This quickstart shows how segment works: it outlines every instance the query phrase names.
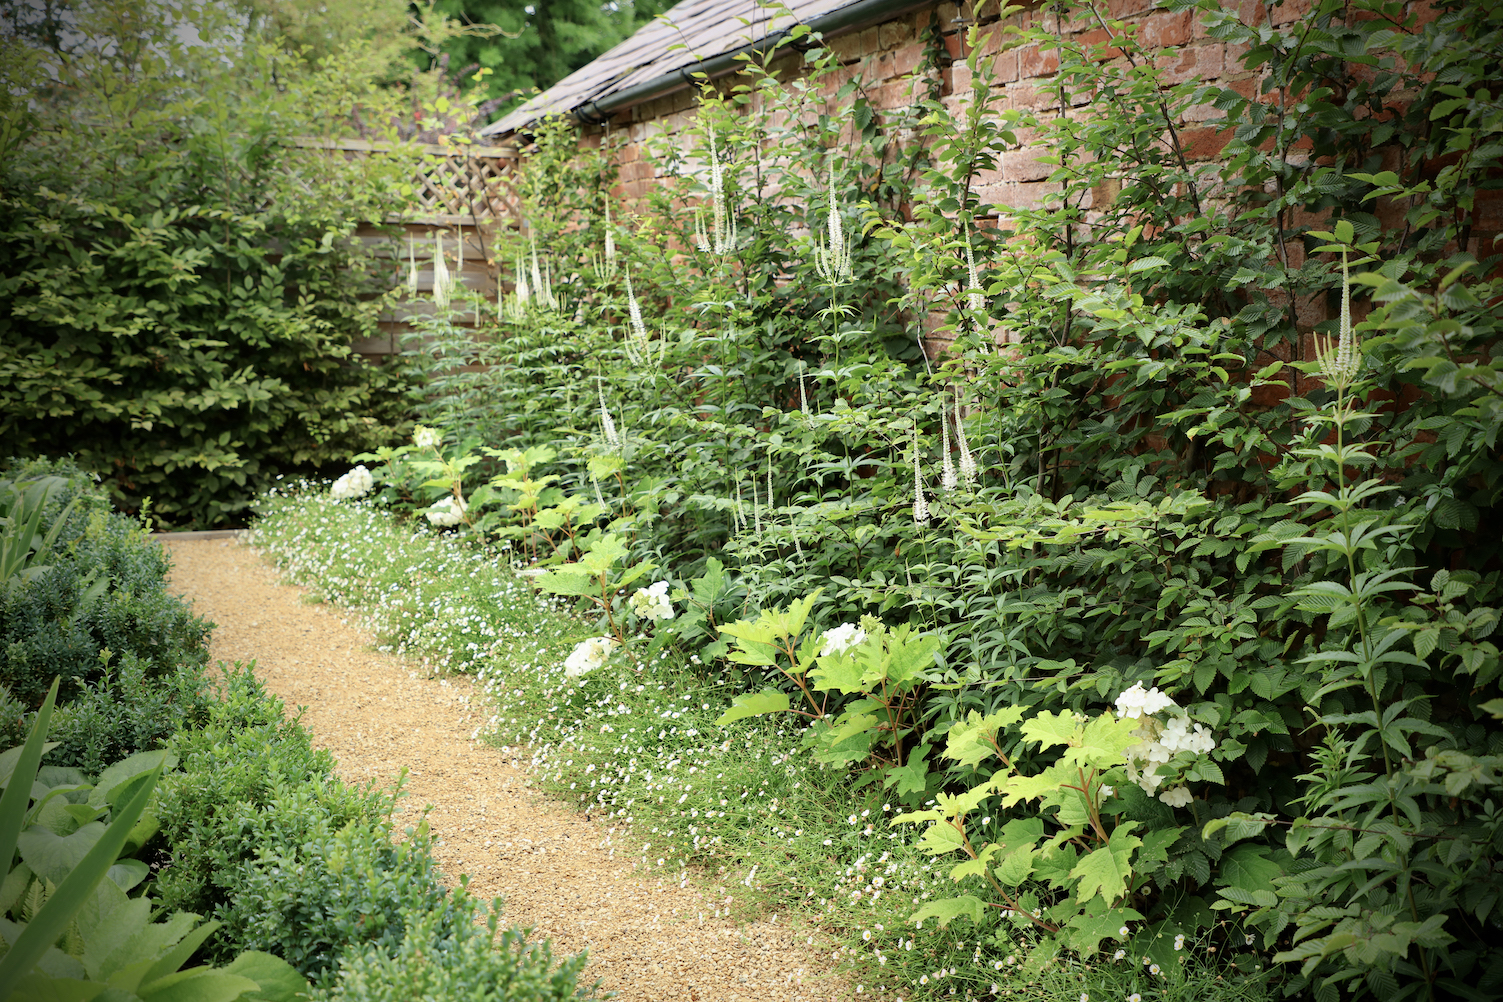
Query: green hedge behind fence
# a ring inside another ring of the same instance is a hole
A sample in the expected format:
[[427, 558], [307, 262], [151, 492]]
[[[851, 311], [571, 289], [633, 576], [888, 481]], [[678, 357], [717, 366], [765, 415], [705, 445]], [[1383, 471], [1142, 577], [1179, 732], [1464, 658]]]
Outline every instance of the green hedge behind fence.
[[336, 65], [302, 81], [275, 49], [237, 48], [233, 39], [184, 47], [142, 3], [81, 14], [92, 42], [59, 61], [10, 43], [0, 49], [0, 80], [25, 99], [0, 99], [0, 437], [14, 455], [74, 455], [82, 466], [104, 476], [114, 497], [132, 511], [145, 505], [164, 524], [196, 527], [240, 522], [248, 498], [282, 472], [312, 472], [334, 457], [384, 438], [401, 418], [402, 380], [392, 371], [367, 367], [350, 353], [351, 339], [371, 332], [382, 293], [395, 285], [393, 268], [372, 268], [351, 234], [362, 221], [379, 223], [403, 204], [410, 178], [401, 156], [346, 161], [291, 147], [287, 137], [319, 127], [312, 119], [322, 99], [349, 107], [359, 83], [341, 79]]

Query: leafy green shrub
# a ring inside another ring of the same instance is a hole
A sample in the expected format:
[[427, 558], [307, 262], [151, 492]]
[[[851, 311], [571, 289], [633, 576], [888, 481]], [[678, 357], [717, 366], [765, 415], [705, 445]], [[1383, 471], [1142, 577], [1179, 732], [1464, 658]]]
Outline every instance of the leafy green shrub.
[[482, 974], [538, 990], [572, 992], [582, 958], [568, 960], [552, 975], [547, 949], [520, 952], [521, 934], [509, 931], [502, 939], [506, 948], [483, 959], [471, 938], [476, 906], [463, 892], [447, 892], [434, 865], [426, 823], [409, 832], [405, 842], [393, 844], [390, 817], [395, 795], [345, 784], [332, 775], [333, 757], [311, 746], [309, 733], [294, 720], [284, 720], [281, 701], [267, 695], [248, 665], [226, 669], [206, 726], [181, 731], [171, 746], [181, 758], [181, 769], [165, 777], [154, 815], [161, 832], [155, 843], [172, 855], [154, 883], [164, 906], [209, 914], [222, 925], [219, 938], [207, 946], [209, 956], [225, 960], [244, 950], [263, 950], [281, 958], [336, 996], [365, 982], [360, 971], [381, 972], [425, 943], [433, 947], [426, 976], [441, 984], [470, 985]]
[[[397, 276], [353, 236], [362, 220], [379, 225], [403, 204], [410, 182], [408, 161], [400, 155], [348, 161], [297, 148], [292, 138], [305, 133], [344, 135], [350, 110], [374, 101], [349, 52], [312, 70], [273, 46], [246, 44], [217, 4], [194, 3], [166, 9], [148, 0], [84, 5], [78, 9], [79, 52], [50, 64], [62, 79], [49, 79], [41, 54], [13, 44], [0, 51], [0, 77], [9, 92], [35, 95], [0, 108], [8, 141], [0, 155], [0, 434], [13, 452], [32, 456], [72, 452], [131, 511], [145, 508], [167, 525], [198, 526], [238, 521], [250, 497], [282, 471], [312, 471], [330, 460], [370, 446], [404, 420], [405, 383], [398, 368], [365, 366], [351, 351], [351, 339], [369, 334]], [[200, 42], [185, 46], [168, 24], [192, 22]]]
[[113, 511], [97, 486], [73, 464], [30, 463], [17, 466], [0, 484], [0, 493], [18, 490], [39, 476], [61, 474], [68, 485], [52, 494], [42, 512], [43, 524], [52, 525], [66, 512], [46, 556], [47, 571], [28, 580], [14, 580], [0, 591], [0, 681], [21, 701], [35, 706], [53, 677], [65, 679], [65, 697], [70, 698], [103, 675], [107, 661], [99, 653], [106, 648], [116, 658], [132, 657], [146, 679], [174, 673], [182, 666], [200, 667], [207, 662], [207, 624], [166, 591], [167, 557], [161, 548], [150, 543], [138, 524]]
[[[240, 948], [260, 949], [277, 954], [317, 982], [328, 984], [342, 952], [370, 947], [385, 956], [395, 955], [404, 942], [407, 922], [415, 915], [428, 915], [451, 936], [453, 923], [468, 921], [469, 917], [452, 909], [431, 857], [431, 843], [424, 826], [400, 845], [393, 845], [390, 825], [381, 819], [362, 819], [336, 827], [315, 800], [283, 795], [254, 815], [239, 812], [239, 827], [256, 854], [225, 885], [228, 900], [214, 912], [225, 923], [225, 940]], [[301, 812], [313, 815], [304, 841], [291, 841], [285, 828], [278, 830], [275, 822]]]
[[386, 799], [374, 790], [354, 788], [334, 778], [332, 755], [312, 747], [310, 734], [295, 721], [284, 720], [280, 701], [267, 695], [249, 666], [236, 666], [222, 675], [218, 695], [203, 726], [180, 732], [171, 743], [182, 768], [164, 779], [156, 811], [161, 825], [161, 839], [174, 859], [158, 878], [159, 895], [168, 906], [208, 914], [233, 906], [235, 893], [263, 852], [291, 851], [315, 838], [351, 825], [373, 824], [383, 813]]
[[555, 969], [547, 943], [528, 945], [524, 934], [514, 929], [497, 931], [498, 908], [492, 908], [485, 932], [476, 927], [469, 906], [453, 919], [435, 912], [402, 915], [404, 933], [398, 950], [390, 953], [369, 946], [341, 958], [338, 980], [316, 998], [337, 1002], [408, 1002], [420, 999], [465, 999], [474, 1002], [541, 1002], [578, 998], [577, 978], [587, 958], [582, 954], [563, 960]]
[[[620, 543], [577, 610], [620, 638], [619, 569], [651, 562], [702, 610], [720, 593], [744, 596], [739, 635], [822, 590], [807, 628], [736, 681], [781, 688], [742, 700], [747, 711], [797, 705], [871, 751], [868, 778], [907, 802], [963, 836], [968, 812], [993, 819], [972, 850], [1005, 844], [1023, 855], [966, 860], [959, 875], [1007, 893], [961, 910], [987, 952], [1097, 950], [1102, 929], [1133, 944], [1207, 937], [1225, 954], [1254, 945], [1280, 961], [1289, 993], [1473, 999], [1503, 985], [1498, 876], [1499, 622], [1503, 407], [1499, 258], [1491, 241], [1503, 126], [1493, 80], [1503, 46], [1503, 3], [1438, 2], [1433, 20], [1379, 0], [1317, 4], [1308, 17], [1246, 24], [1260, 8], [1170, 0], [1263, 81], [1260, 92], [1164, 77], [1158, 56], [1098, 2], [1056, 5], [1047, 19], [1005, 10], [955, 39], [977, 87], [969, 96], [941, 94], [943, 25], [935, 25], [931, 91], [912, 113], [875, 113], [849, 83], [850, 119], [811, 102], [834, 57], [815, 47], [802, 57], [817, 86], [794, 87], [762, 65], [703, 97], [698, 143], [659, 150], [670, 184], [617, 239], [620, 261], [561, 289], [562, 306], [518, 306], [477, 354], [491, 368], [459, 375], [454, 337], [440, 337], [430, 415], [447, 433], [441, 459], [473, 503], [461, 532], [517, 541], [548, 582], [581, 580], [594, 539]], [[1133, 775], [1108, 707], [1137, 684], [1159, 688], [1215, 737], [1182, 786], [1097, 797], [1085, 774]], [[875, 660], [836, 687], [813, 675], [814, 637], [865, 615], [940, 638], [912, 689], [891, 686]], [[990, 53], [1032, 46], [1058, 55], [1057, 108], [1003, 107]], [[1028, 206], [984, 205], [977, 177], [1023, 149], [1024, 130], [1049, 154], [1052, 190]], [[577, 239], [548, 243], [552, 274], [589, 275], [606, 217], [589, 199], [537, 193], [574, 217], [546, 224]], [[1098, 745], [1016, 720], [991, 730], [988, 754], [960, 740], [969, 727], [1022, 709], [1032, 721], [1098, 721], [1116, 737]], [[483, 465], [493, 428], [542, 458], [523, 480]], [[729, 212], [740, 226], [735, 248], [696, 247], [694, 217]], [[715, 676], [719, 618], [680, 633]], [[833, 216], [848, 224], [850, 274], [804, 234], [835, 243]], [[1215, 159], [1194, 160], [1181, 138], [1191, 126], [1225, 147]], [[417, 497], [424, 470], [395, 462], [377, 473]], [[1061, 742], [1076, 760], [1078, 797], [1053, 772]], [[931, 332], [953, 339], [943, 356], [921, 357], [916, 344]], [[1054, 791], [1041, 809], [1022, 785], [1047, 774]], [[927, 148], [894, 149], [905, 127], [923, 130]], [[832, 697], [812, 706], [803, 671]], [[1108, 864], [1127, 881], [1085, 881]]]
[[86, 684], [80, 693], [56, 712], [47, 738], [59, 744], [49, 754], [49, 764], [75, 767], [87, 773], [97, 773], [104, 765], [142, 751], [165, 747], [177, 733], [202, 726], [209, 718], [211, 696], [204, 666], [196, 661], [181, 663], [172, 671], [154, 675], [148, 672], [149, 663], [129, 652], [112, 668], [105, 669], [99, 680]]
[[4, 950], [0, 955], [0, 997], [13, 1002], [42, 998], [91, 998], [103, 992], [122, 1000], [146, 998], [218, 999], [222, 1002], [289, 1002], [306, 995], [307, 983], [282, 960], [263, 953], [242, 953], [223, 969], [200, 966], [181, 969], [219, 925], [179, 911], [159, 921], [148, 898], [127, 896], [149, 873], [146, 863], [129, 856], [141, 848], [141, 830], [149, 827], [149, 804], [158, 778], [171, 763], [169, 752], [148, 752], [114, 763], [91, 781], [75, 769], [39, 765], [58, 687], [54, 679], [24, 746], [5, 752], [5, 793], [0, 799], [0, 857], [6, 872], [2, 902]]

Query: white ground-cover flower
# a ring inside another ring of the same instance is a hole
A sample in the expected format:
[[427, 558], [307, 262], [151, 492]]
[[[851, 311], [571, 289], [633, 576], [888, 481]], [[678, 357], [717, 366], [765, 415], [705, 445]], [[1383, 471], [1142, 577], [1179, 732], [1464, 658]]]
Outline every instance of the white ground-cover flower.
[[855, 623], [845, 623], [825, 631], [821, 638], [825, 641], [820, 652], [822, 657], [841, 653], [864, 642], [869, 634]]
[[438, 500], [423, 513], [432, 524], [440, 526], [452, 526], [457, 525], [463, 520], [463, 516], [467, 509], [467, 504], [462, 500], [451, 496]]
[[629, 608], [640, 617], [654, 621], [671, 620], [675, 614], [668, 596], [669, 581], [659, 581], [645, 588], [637, 589], [629, 600]]
[[339, 500], [363, 496], [371, 491], [374, 486], [373, 476], [363, 464], [355, 467], [337, 479], [332, 486], [330, 493], [332, 498]]
[[1116, 701], [1118, 718], [1139, 719], [1143, 714], [1152, 715], [1176, 705], [1173, 700], [1155, 687], [1145, 691], [1140, 682], [1135, 682], [1133, 686], [1121, 693]]
[[564, 663], [565, 673], [571, 677], [578, 677], [602, 666], [619, 643], [612, 638], [603, 636], [590, 638], [579, 643], [566, 659]]
[[442, 432], [434, 428], [418, 425], [414, 430], [412, 438], [414, 445], [419, 448], [438, 448], [442, 441]]

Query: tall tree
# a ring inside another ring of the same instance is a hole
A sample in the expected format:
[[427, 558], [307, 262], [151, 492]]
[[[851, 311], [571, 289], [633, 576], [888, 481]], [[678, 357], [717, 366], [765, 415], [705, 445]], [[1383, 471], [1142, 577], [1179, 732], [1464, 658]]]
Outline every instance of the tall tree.
[[441, 50], [455, 70], [477, 64], [490, 72], [482, 77], [486, 99], [503, 99], [499, 111], [516, 105], [536, 90], [544, 90], [635, 32], [654, 17], [673, 6], [678, 0], [438, 0], [434, 9], [466, 23], [495, 25], [505, 33], [486, 38], [463, 35], [449, 40]]

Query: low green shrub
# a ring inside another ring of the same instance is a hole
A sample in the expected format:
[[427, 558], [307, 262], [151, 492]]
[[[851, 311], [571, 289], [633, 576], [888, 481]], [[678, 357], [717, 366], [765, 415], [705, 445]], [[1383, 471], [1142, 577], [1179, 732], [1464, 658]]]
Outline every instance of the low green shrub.
[[294, 720], [284, 719], [280, 701], [268, 695], [248, 665], [225, 669], [204, 726], [179, 732], [170, 745], [181, 760], [181, 770], [164, 778], [157, 808], [162, 840], [174, 860], [158, 877], [158, 892], [167, 906], [207, 914], [232, 906], [236, 891], [261, 855], [295, 848], [345, 826], [371, 823], [383, 815], [387, 798], [372, 789], [351, 787], [332, 776], [334, 759], [327, 751], [313, 748], [309, 733]]
[[306, 995], [307, 983], [284, 961], [263, 953], [242, 952], [221, 970], [201, 965], [181, 970], [219, 925], [182, 912], [163, 916], [146, 896], [129, 896], [149, 874], [147, 863], [132, 857], [142, 849], [141, 831], [150, 830], [150, 802], [163, 769], [172, 767], [171, 753], [160, 751], [130, 756], [89, 778], [76, 769], [40, 765], [60, 680], [53, 680], [24, 745], [3, 755], [5, 795], [0, 796], [0, 860], [6, 873], [0, 891], [0, 1000], [6, 1002], [103, 997], [123, 1002], [145, 999], [217, 1000], [221, 1002], [291, 1002]]
[[81, 692], [55, 713], [48, 737], [59, 744], [49, 754], [49, 764], [76, 767], [87, 773], [97, 772], [109, 763], [138, 752], [164, 747], [178, 732], [203, 725], [208, 719], [212, 700], [204, 667], [196, 661], [187, 662], [164, 674], [151, 675], [151, 663], [129, 652], [95, 681], [85, 684]]
[[326, 990], [313, 997], [330, 1002], [413, 1002], [430, 999], [463, 999], [469, 1002], [547, 1002], [580, 997], [576, 982], [585, 962], [583, 954], [564, 959], [555, 967], [547, 942], [529, 945], [523, 932], [513, 929], [498, 931], [499, 902], [491, 909], [484, 932], [470, 920], [473, 904], [467, 899], [454, 918], [432, 911], [403, 914], [404, 933], [398, 949], [389, 953], [370, 945], [350, 952], [341, 960], [337, 980]]
[[181, 666], [206, 664], [208, 625], [167, 591], [168, 558], [161, 548], [151, 543], [137, 523], [111, 510], [102, 490], [73, 463], [30, 462], [13, 465], [0, 479], [0, 496], [11, 494], [46, 476], [62, 477], [67, 484], [51, 494], [42, 511], [42, 524], [57, 529], [44, 559], [47, 570], [28, 579], [12, 579], [0, 592], [0, 684], [10, 687], [13, 697], [30, 706], [37, 705], [54, 676], [63, 678], [62, 699], [66, 703], [103, 676], [109, 663], [99, 655], [106, 648], [114, 658], [135, 657], [145, 677], [153, 678], [175, 672]]
[[[466, 919], [451, 906], [433, 861], [425, 825], [413, 831], [405, 842], [394, 846], [390, 824], [383, 818], [363, 818], [339, 825], [314, 798], [298, 791], [285, 793], [259, 810], [245, 805], [230, 813], [229, 824], [247, 845], [254, 846], [254, 856], [232, 869], [223, 885], [227, 898], [213, 913], [225, 924], [221, 950], [258, 949], [279, 955], [312, 979], [326, 984], [342, 951], [369, 947], [390, 956], [403, 944], [410, 916], [429, 914], [451, 936], [453, 923]], [[313, 830], [306, 838], [294, 842], [284, 821], [293, 817]]]

